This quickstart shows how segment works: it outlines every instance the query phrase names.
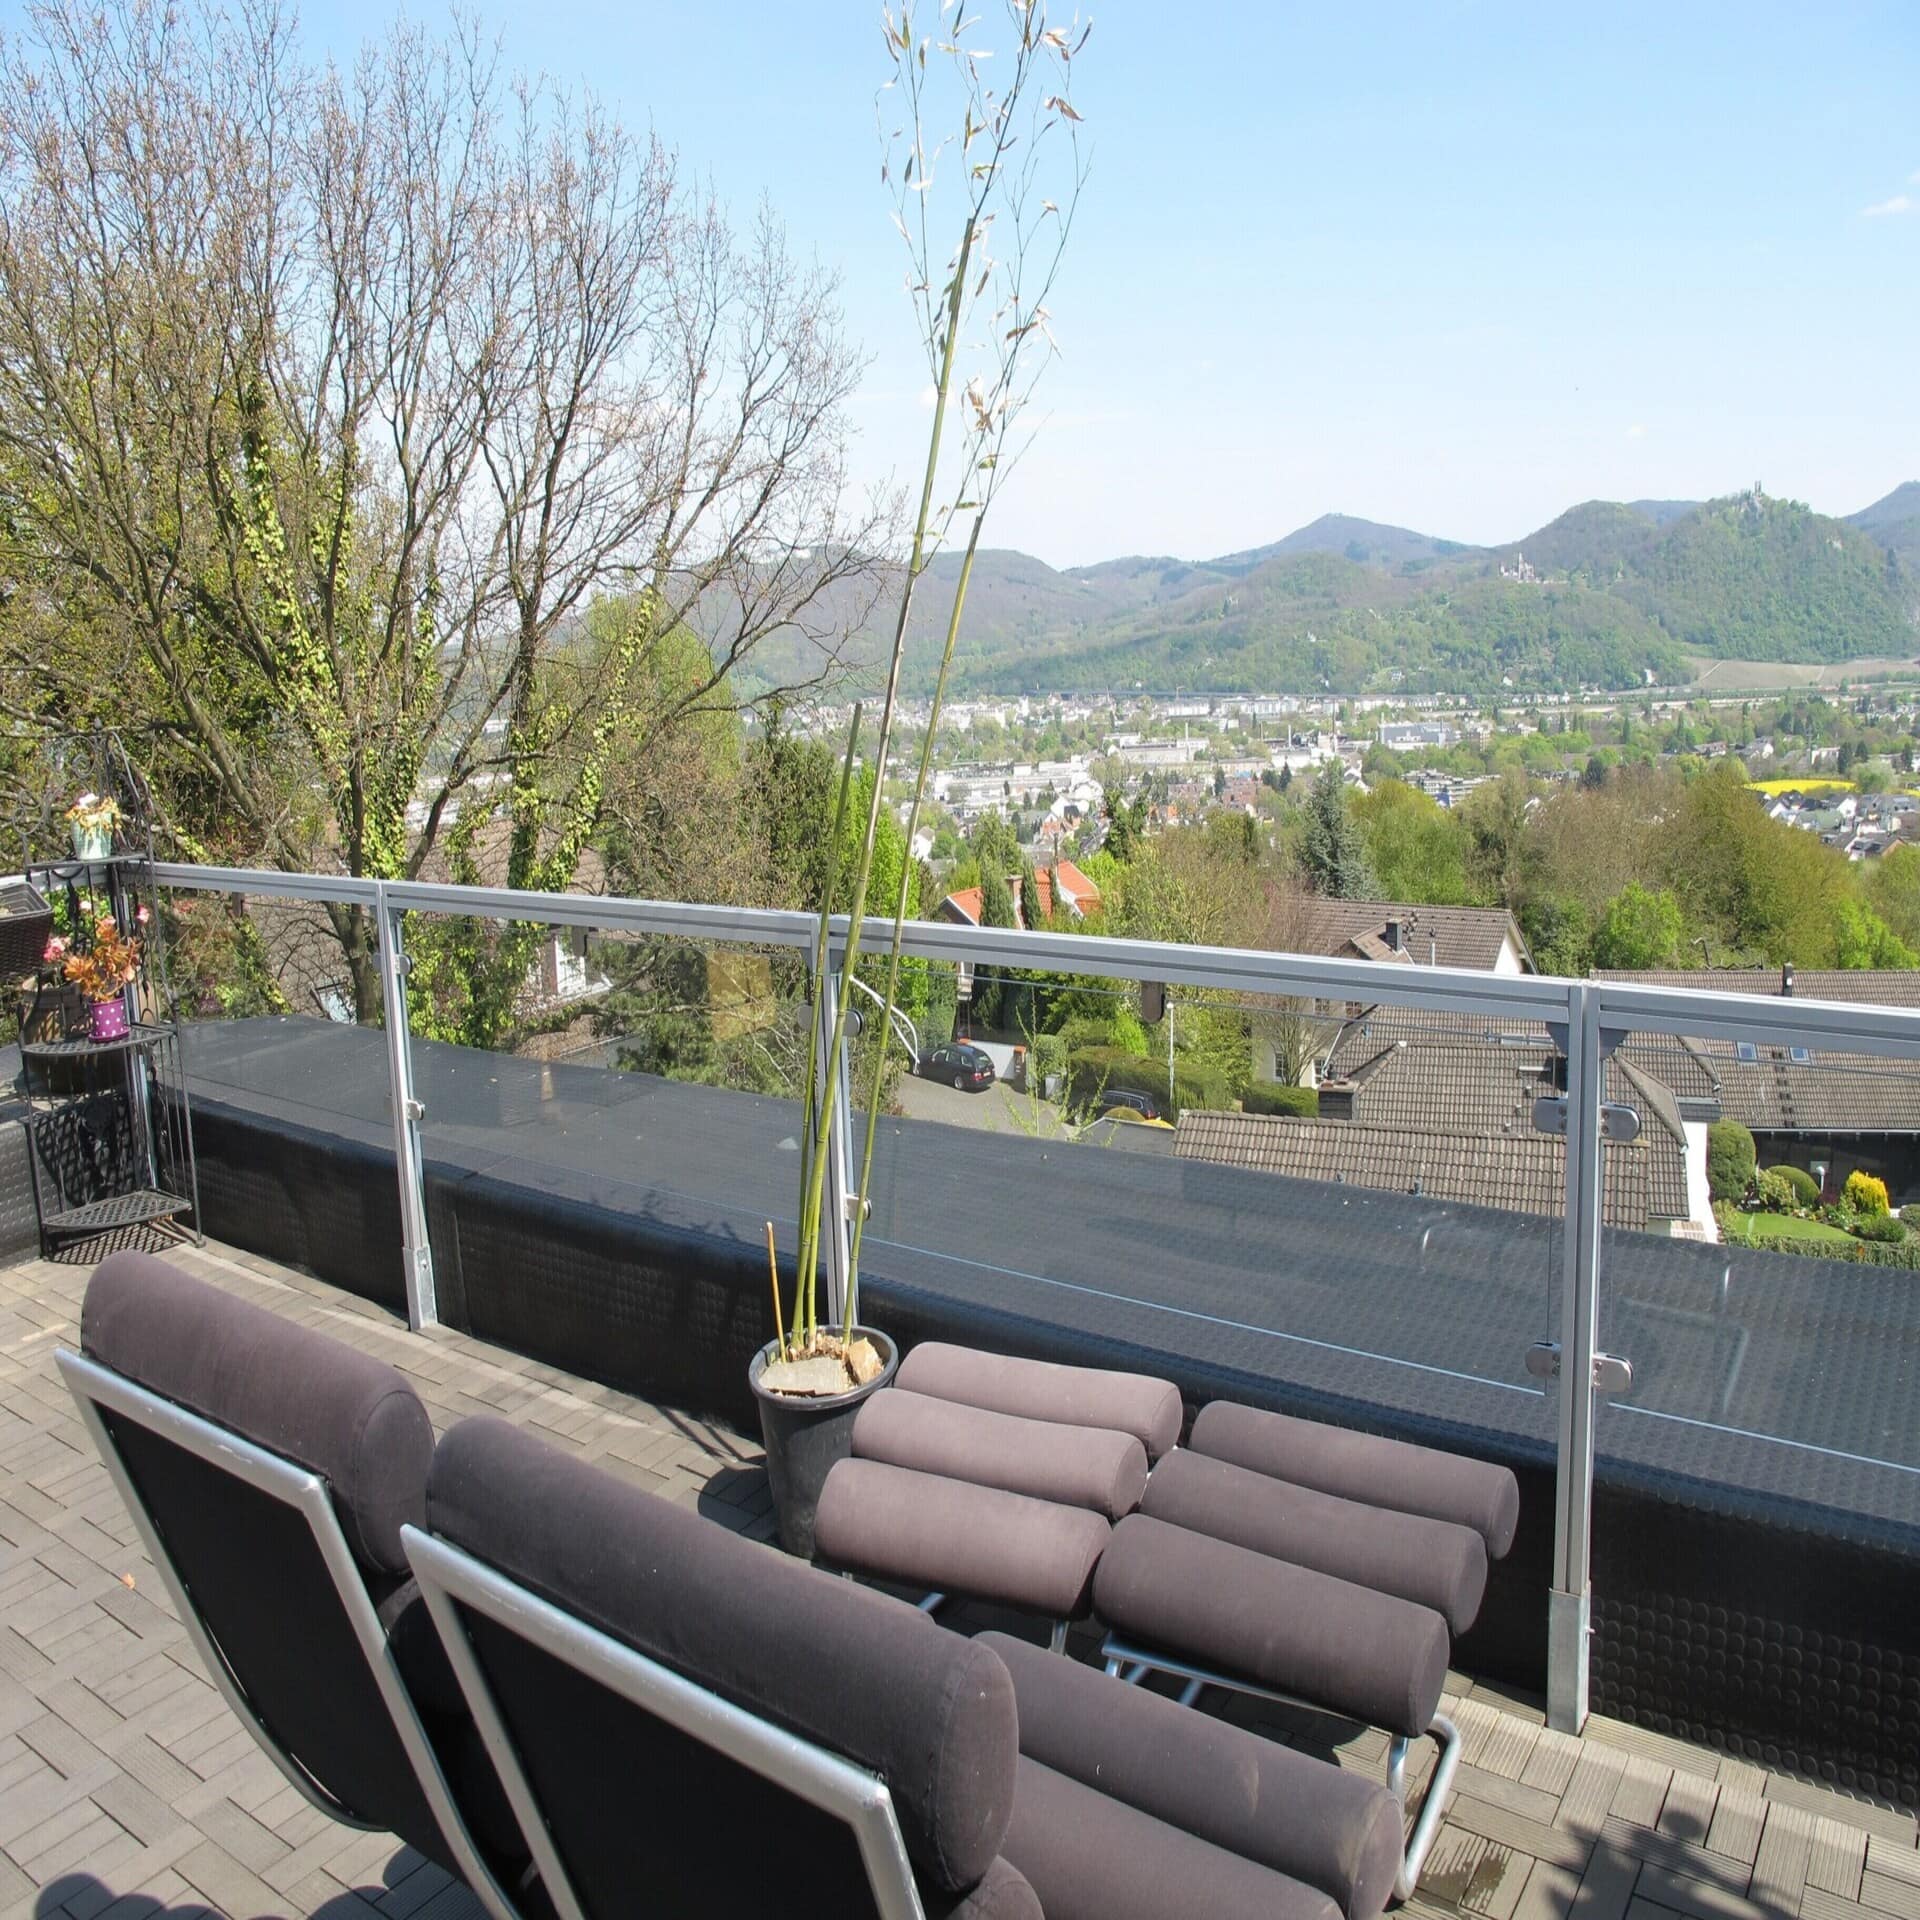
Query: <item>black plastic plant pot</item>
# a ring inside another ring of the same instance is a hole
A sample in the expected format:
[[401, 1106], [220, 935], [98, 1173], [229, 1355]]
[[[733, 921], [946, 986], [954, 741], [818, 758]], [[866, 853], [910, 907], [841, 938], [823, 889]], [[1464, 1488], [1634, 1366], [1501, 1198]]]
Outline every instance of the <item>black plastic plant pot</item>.
[[856, 1326], [855, 1337], [868, 1339], [883, 1358], [883, 1369], [874, 1379], [843, 1394], [819, 1397], [774, 1394], [761, 1388], [761, 1375], [777, 1354], [777, 1343], [771, 1341], [750, 1362], [749, 1383], [758, 1404], [768, 1474], [782, 1545], [790, 1553], [811, 1561], [814, 1549], [815, 1517], [822, 1488], [833, 1465], [851, 1455], [853, 1422], [866, 1398], [891, 1383], [899, 1365], [899, 1352], [893, 1341], [870, 1327]]

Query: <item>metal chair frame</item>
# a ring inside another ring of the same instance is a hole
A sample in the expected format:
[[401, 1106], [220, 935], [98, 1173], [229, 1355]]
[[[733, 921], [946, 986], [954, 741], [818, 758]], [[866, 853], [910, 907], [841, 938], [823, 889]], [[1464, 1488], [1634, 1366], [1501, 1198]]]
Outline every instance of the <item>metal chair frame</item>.
[[462, 1877], [495, 1920], [522, 1920], [518, 1910], [484, 1861], [458, 1809], [341, 1527], [328, 1485], [322, 1476], [174, 1403], [93, 1360], [62, 1348], [55, 1359], [97, 1450], [126, 1505], [186, 1632], [228, 1705], [293, 1787], [328, 1817], [363, 1831], [381, 1830], [347, 1810], [267, 1729], [209, 1630], [104, 1420], [103, 1409], [129, 1421], [297, 1511], [311, 1532], [403, 1749]]
[[546, 1888], [562, 1920], [589, 1920], [467, 1632], [461, 1609], [471, 1609], [646, 1712], [848, 1825], [855, 1836], [881, 1920], [924, 1920], [924, 1911], [889, 1790], [882, 1778], [697, 1684], [566, 1612], [447, 1541], [408, 1526], [401, 1530], [409, 1560]]

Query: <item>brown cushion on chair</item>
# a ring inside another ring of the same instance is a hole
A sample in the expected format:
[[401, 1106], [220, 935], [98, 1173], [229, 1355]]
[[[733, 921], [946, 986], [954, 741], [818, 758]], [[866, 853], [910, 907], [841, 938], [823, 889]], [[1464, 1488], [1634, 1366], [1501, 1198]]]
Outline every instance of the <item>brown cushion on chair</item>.
[[1099, 1615], [1129, 1640], [1411, 1737], [1425, 1731], [1436, 1712], [1447, 1669], [1449, 1643], [1444, 1620], [1430, 1609], [1135, 1513], [1119, 1523], [1097, 1571], [1094, 1596]]
[[1014, 1813], [1004, 1844], [1005, 1856], [1032, 1885], [1048, 1920], [1183, 1920], [1339, 1920], [1339, 1910], [1324, 1893], [1184, 1831], [1023, 1756], [1020, 1762]]
[[900, 1388], [1023, 1418], [1076, 1426], [1101, 1427], [1135, 1434], [1152, 1460], [1166, 1452], [1178, 1439], [1184, 1412], [1178, 1391], [1169, 1381], [1134, 1373], [1078, 1367], [1014, 1357], [932, 1341], [913, 1348], [902, 1363], [894, 1385]]
[[[432, 1530], [603, 1632], [718, 1694], [875, 1771], [887, 1781], [915, 1867], [949, 1892], [967, 1891], [986, 1874], [999, 1850], [1014, 1791], [1018, 1720], [1010, 1678], [996, 1654], [946, 1630], [900, 1601], [816, 1571], [582, 1462], [497, 1419], [467, 1419], [442, 1438], [429, 1480], [428, 1515]], [[654, 1843], [635, 1808], [635, 1860]], [[541, 1741], [565, 1739], [566, 1728], [546, 1728]]]
[[997, 1858], [977, 1885], [948, 1905], [938, 1895], [930, 1897], [923, 1891], [922, 1903], [930, 1920], [1046, 1920], [1033, 1887], [1003, 1858]]
[[1000, 1633], [977, 1636], [999, 1654], [1013, 1676], [1024, 1756], [1181, 1829], [1330, 1895], [1349, 1920], [1371, 1920], [1391, 1898], [1402, 1849], [1401, 1813], [1389, 1794], [1372, 1781], [1188, 1708], [1165, 1697]]
[[816, 1516], [816, 1553], [831, 1565], [914, 1586], [1007, 1604], [1057, 1619], [1081, 1618], [1088, 1610], [1092, 1571], [1111, 1535], [1107, 1521], [1091, 1512], [870, 1460], [850, 1459], [837, 1463], [828, 1474]]
[[1138, 1506], [1147, 1482], [1147, 1459], [1141, 1442], [1132, 1434], [1105, 1428], [1079, 1427], [1026, 1419], [890, 1387], [869, 1397], [853, 1427], [853, 1455], [1091, 1510], [1114, 1520]]
[[1519, 1512], [1518, 1481], [1509, 1469], [1429, 1448], [1269, 1412], [1218, 1400], [1200, 1410], [1189, 1442], [1193, 1450], [1299, 1485], [1352, 1500], [1471, 1527], [1483, 1537], [1490, 1558], [1500, 1559], [1512, 1545]]
[[1324, 1494], [1183, 1448], [1166, 1457], [1155, 1469], [1140, 1509], [1149, 1515], [1305, 1567], [1428, 1606], [1442, 1614], [1452, 1634], [1464, 1633], [1477, 1615], [1487, 1582], [1487, 1557], [1482, 1535], [1470, 1528]]
[[165, 1398], [317, 1473], [327, 1482], [349, 1546], [369, 1574], [404, 1574], [407, 1566], [399, 1535], [403, 1523], [421, 1524], [434, 1433], [424, 1406], [398, 1370], [380, 1360], [199, 1280], [151, 1254], [124, 1250], [104, 1260], [87, 1284], [80, 1339], [84, 1354]]

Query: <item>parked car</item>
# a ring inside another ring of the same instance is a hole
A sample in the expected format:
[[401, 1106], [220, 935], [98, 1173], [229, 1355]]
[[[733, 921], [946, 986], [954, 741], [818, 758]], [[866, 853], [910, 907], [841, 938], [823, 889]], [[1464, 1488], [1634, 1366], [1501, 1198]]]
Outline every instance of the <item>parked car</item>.
[[1098, 1118], [1126, 1117], [1165, 1124], [1159, 1106], [1148, 1094], [1123, 1088], [1103, 1089], [1097, 1100]]
[[982, 1049], [966, 1043], [950, 1043], [933, 1048], [922, 1055], [918, 1063], [918, 1071], [924, 1078], [946, 1081], [958, 1090], [980, 1091], [993, 1084], [997, 1074], [992, 1060]]

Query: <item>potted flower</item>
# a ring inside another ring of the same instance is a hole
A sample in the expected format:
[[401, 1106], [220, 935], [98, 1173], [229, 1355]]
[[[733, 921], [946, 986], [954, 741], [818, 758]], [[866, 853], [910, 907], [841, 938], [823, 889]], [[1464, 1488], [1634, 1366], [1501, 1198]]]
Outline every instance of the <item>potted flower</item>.
[[111, 796], [101, 796], [90, 791], [80, 795], [66, 810], [64, 817], [68, 826], [75, 856], [84, 861], [103, 861], [111, 857], [113, 834], [123, 818], [121, 807]]
[[[82, 915], [81, 929], [72, 940], [56, 934], [48, 943], [44, 957], [48, 963], [59, 967], [68, 981], [91, 1003], [90, 1032], [92, 1039], [105, 1042], [125, 1037], [129, 1028], [124, 992], [138, 978], [143, 944], [139, 933], [124, 933], [112, 912], [103, 910]], [[136, 910], [136, 923], [144, 927], [149, 917], [144, 905]]]
[[[784, 1312], [771, 1222], [767, 1228], [775, 1336], [749, 1364], [782, 1542], [791, 1552], [811, 1556], [817, 1500], [831, 1466], [850, 1453], [853, 1421], [862, 1402], [894, 1377], [899, 1351], [886, 1335], [857, 1321], [859, 1256], [900, 982], [903, 936], [917, 863], [902, 859], [885, 964], [868, 963], [884, 981], [865, 1102], [866, 1130], [857, 1193], [851, 1204], [844, 1312], [839, 1327], [820, 1319], [817, 1296], [834, 1113], [850, 1034], [860, 1029], [852, 1004], [892, 750], [901, 672], [916, 587], [960, 516], [969, 522], [904, 829], [911, 847], [927, 787], [942, 704], [983, 523], [1008, 458], [1008, 442], [1052, 344], [1043, 303], [1062, 256], [1082, 175], [1067, 68], [1080, 43], [1045, 23], [1043, 5], [1015, 0], [1006, 13], [1016, 46], [992, 68], [1005, 87], [993, 86], [980, 53], [946, 45], [949, 66], [930, 73], [907, 6], [886, 15], [886, 37], [903, 114], [882, 173], [897, 193], [893, 218], [911, 253], [909, 277], [933, 383], [933, 409], [922, 490], [902, 585], [861, 823], [848, 817], [861, 736], [861, 707], [854, 706], [814, 943], [815, 1033], [828, 1043], [809, 1047], [802, 1108], [798, 1257], [791, 1315]], [[951, 71], [962, 110], [950, 141], [935, 141], [926, 125], [927, 90], [941, 71]], [[957, 195], [958, 245], [945, 261], [930, 252], [928, 213], [936, 184]], [[1065, 142], [1073, 164], [1059, 203], [1040, 198], [1035, 158]], [[978, 372], [955, 378], [962, 333], [980, 339]], [[848, 915], [844, 950], [833, 956], [829, 936], [836, 908]], [[840, 984], [831, 1004], [817, 994], [837, 958]], [[943, 438], [954, 401], [961, 416], [942, 463]], [[935, 155], [950, 154], [935, 183]]]

